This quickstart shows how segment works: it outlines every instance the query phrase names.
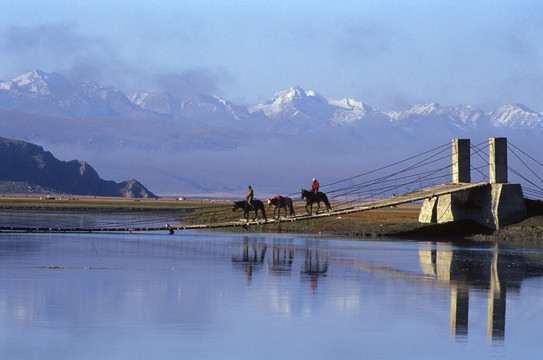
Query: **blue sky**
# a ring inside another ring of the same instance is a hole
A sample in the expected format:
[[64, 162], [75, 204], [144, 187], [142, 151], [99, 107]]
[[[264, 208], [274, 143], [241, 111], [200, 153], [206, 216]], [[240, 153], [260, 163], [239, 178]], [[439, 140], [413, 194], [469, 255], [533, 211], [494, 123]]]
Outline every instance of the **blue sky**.
[[177, 95], [185, 95], [197, 92], [213, 93], [239, 104], [252, 104], [278, 91], [297, 85], [332, 99], [354, 98], [382, 110], [396, 110], [409, 104], [437, 102], [442, 105], [470, 104], [489, 112], [508, 102], [518, 102], [538, 111], [543, 111], [543, 4], [540, 0], [466, 1], [415, 0], [335, 1], [270, 1], [161, 1], [2, 0], [0, 8], [0, 79], [8, 80], [34, 68], [61, 73], [73, 81], [94, 80], [103, 85], [113, 85], [128, 94], [136, 90], [169, 91]]

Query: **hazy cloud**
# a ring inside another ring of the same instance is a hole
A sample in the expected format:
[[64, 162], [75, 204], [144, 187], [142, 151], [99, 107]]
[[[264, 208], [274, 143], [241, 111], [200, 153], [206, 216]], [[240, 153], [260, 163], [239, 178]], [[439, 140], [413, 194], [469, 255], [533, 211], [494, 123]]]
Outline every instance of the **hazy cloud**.
[[69, 54], [80, 49], [83, 43], [87, 42], [85, 37], [76, 35], [72, 25], [64, 23], [62, 24], [46, 24], [30, 26], [12, 26], [6, 29], [2, 35], [2, 49], [16, 55], [20, 55], [38, 51], [42, 55], [54, 57], [58, 57], [62, 54]]
[[218, 84], [219, 76], [211, 71], [206, 69], [191, 69], [189, 70], [185, 70], [178, 73], [163, 73], [156, 76], [154, 80], [155, 82], [155, 86], [161, 91], [168, 92], [176, 96], [181, 97], [204, 93], [207, 94], [218, 94]]
[[29, 26], [12, 26], [8, 28], [1, 34], [0, 43], [1, 48], [4, 53], [18, 62], [22, 61], [32, 63], [34, 68], [38, 64], [43, 67], [59, 67], [66, 68], [80, 59], [85, 58], [110, 58], [115, 55], [112, 50], [112, 46], [107, 40], [96, 37], [91, 37], [83, 35], [77, 32], [75, 26], [70, 23], [59, 23], [55, 24], [45, 24]]
[[98, 37], [84, 35], [78, 32], [76, 26], [71, 23], [56, 23], [54, 24], [43, 24], [28, 26], [11, 26], [1, 33], [0, 42], [5, 64], [17, 71], [16, 75], [37, 68], [50, 72], [60, 72], [75, 83], [85, 80], [95, 80], [99, 82], [116, 73], [125, 66], [113, 45], [108, 40]]
[[81, 34], [74, 23], [56, 23], [25, 26], [11, 26], [0, 34], [0, 47], [4, 64], [13, 69], [15, 77], [34, 68], [38, 68], [47, 72], [59, 72], [75, 84], [88, 80], [93, 80], [104, 86], [111, 85], [129, 93], [137, 89], [146, 90], [153, 88], [159, 91], [166, 91], [177, 96], [185, 96], [200, 93], [208, 93], [217, 94], [219, 75], [209, 70], [202, 68], [183, 70], [179, 72], [165, 72], [153, 77], [143, 64], [135, 64], [123, 59], [120, 48], [108, 40], [97, 36], [89, 36]]
[[372, 58], [379, 57], [390, 48], [393, 46], [398, 36], [392, 29], [388, 29], [382, 25], [352, 24], [344, 27], [335, 42], [339, 47], [339, 53], [342, 55], [350, 55], [360, 60], [368, 56]]

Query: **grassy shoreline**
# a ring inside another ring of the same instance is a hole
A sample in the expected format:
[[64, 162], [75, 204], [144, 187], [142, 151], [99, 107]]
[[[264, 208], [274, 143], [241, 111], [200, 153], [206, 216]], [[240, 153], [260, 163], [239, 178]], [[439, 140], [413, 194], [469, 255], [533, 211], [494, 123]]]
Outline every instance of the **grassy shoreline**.
[[[315, 219], [250, 226], [248, 231], [253, 232], [280, 233], [297, 233], [337, 235], [359, 238], [392, 237], [416, 239], [459, 239], [489, 242], [511, 243], [518, 241], [539, 244], [543, 238], [543, 215], [539, 213], [532, 213], [522, 222], [493, 231], [470, 222], [463, 222], [443, 224], [423, 224], [417, 221], [421, 205], [413, 204], [406, 204], [391, 208], [385, 208], [362, 212]], [[233, 213], [231, 209], [232, 201], [206, 200], [145, 199], [110, 198], [100, 197], [67, 197], [45, 198], [25, 196], [4, 196], [0, 196], [0, 211], [35, 211], [100, 212], [110, 213], [121, 212], [178, 212], [181, 220], [196, 223], [204, 223], [212, 221], [236, 221], [243, 217], [241, 211]], [[305, 213], [302, 203], [296, 203], [295, 209], [298, 214]], [[270, 209], [267, 213], [268, 217], [272, 217], [273, 213]], [[240, 231], [238, 227], [231, 231]]]
[[188, 208], [192, 208], [199, 204], [212, 203], [209, 201], [183, 201], [172, 199], [136, 199], [105, 197], [70, 197], [66, 196], [54, 197], [38, 197], [6, 196], [0, 196], [0, 210], [24, 210], [47, 211], [100, 211], [117, 212], [121, 211], [126, 212], [155, 211], [174, 211]]

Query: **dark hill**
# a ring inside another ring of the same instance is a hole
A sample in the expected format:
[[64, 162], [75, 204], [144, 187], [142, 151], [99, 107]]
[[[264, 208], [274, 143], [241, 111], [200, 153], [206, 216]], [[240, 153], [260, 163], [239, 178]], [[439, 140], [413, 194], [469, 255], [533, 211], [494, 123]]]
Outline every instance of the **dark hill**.
[[0, 191], [5, 192], [22, 193], [31, 192], [51, 192], [65, 194], [121, 197], [140, 198], [152, 198], [156, 196], [136, 180], [130, 180], [118, 183], [101, 179], [97, 173], [90, 165], [83, 161], [74, 160], [66, 162], [56, 159], [52, 154], [41, 147], [30, 143], [0, 137]]

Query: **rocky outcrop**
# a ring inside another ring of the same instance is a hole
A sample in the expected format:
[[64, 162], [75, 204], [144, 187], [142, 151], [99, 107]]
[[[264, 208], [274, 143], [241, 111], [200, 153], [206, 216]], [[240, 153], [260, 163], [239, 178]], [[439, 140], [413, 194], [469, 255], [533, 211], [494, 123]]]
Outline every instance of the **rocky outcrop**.
[[101, 179], [96, 171], [87, 162], [76, 160], [66, 162], [56, 159], [53, 154], [45, 150], [40, 146], [21, 141], [4, 138], [0, 138], [0, 183], [4, 184], [0, 188], [5, 190], [12, 189], [14, 193], [23, 190], [33, 193], [37, 192], [66, 194], [140, 198], [152, 198], [157, 197], [136, 180], [130, 180], [118, 183]]

